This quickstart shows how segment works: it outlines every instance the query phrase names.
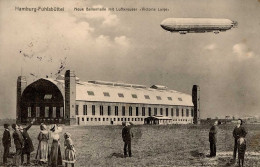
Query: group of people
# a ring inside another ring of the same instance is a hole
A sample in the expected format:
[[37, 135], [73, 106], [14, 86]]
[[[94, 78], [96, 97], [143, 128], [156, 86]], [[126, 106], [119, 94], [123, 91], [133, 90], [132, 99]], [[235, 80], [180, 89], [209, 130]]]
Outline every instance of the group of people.
[[[64, 162], [66, 167], [67, 167], [69, 163], [73, 167], [76, 160], [75, 149], [73, 142], [69, 133], [64, 133], [64, 146], [65, 148], [64, 159], [62, 160], [60, 145], [60, 138], [59, 134], [63, 129], [55, 124], [50, 128], [50, 131], [47, 130], [47, 126], [42, 123], [40, 126], [40, 132], [38, 136], [38, 140], [39, 142], [37, 150], [35, 159], [37, 160], [37, 165], [41, 165], [48, 164], [48, 166], [56, 167], [62, 165], [62, 161]], [[13, 156], [15, 166], [19, 166], [21, 164], [25, 164], [29, 165], [31, 164], [30, 160], [31, 154], [34, 150], [33, 143], [28, 133], [28, 131], [31, 127], [34, 122], [33, 120], [28, 126], [24, 128], [20, 125], [14, 124], [12, 125], [12, 129], [14, 130], [13, 134], [13, 138], [16, 151], [14, 157]], [[4, 124], [5, 131], [3, 135], [2, 142], [4, 147], [3, 162], [5, 165], [7, 162], [7, 158], [9, 157], [10, 153], [9, 153], [11, 145], [11, 136], [9, 126], [8, 124]], [[52, 137], [52, 144], [49, 152], [49, 146], [48, 142]], [[27, 163], [24, 163], [24, 158], [25, 154], [27, 157]]]
[[[238, 119], [237, 124], [233, 131], [234, 145], [233, 158], [232, 162], [235, 163], [237, 154], [238, 152], [238, 162], [239, 166], [244, 166], [244, 157], [246, 149], [246, 141], [245, 137], [246, 137], [247, 133], [246, 129], [242, 126], [243, 124], [243, 123], [242, 119]], [[209, 135], [210, 149], [210, 153], [209, 157], [215, 157], [216, 155], [216, 149], [217, 137], [219, 121], [215, 121], [213, 126], [210, 129]]]

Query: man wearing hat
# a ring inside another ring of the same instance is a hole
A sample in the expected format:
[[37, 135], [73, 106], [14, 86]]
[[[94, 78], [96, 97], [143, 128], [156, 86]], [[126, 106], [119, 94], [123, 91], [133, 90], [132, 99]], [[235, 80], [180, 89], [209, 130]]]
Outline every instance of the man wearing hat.
[[127, 154], [127, 150], [128, 148], [128, 153], [130, 158], [132, 156], [131, 149], [131, 139], [133, 136], [133, 132], [132, 134], [131, 130], [133, 123], [132, 125], [131, 121], [129, 126], [126, 125], [126, 122], [122, 122], [123, 127], [122, 132], [122, 136], [124, 143], [124, 155], [126, 158]]
[[35, 151], [34, 150], [34, 147], [31, 139], [28, 133], [29, 128], [30, 129], [34, 122], [34, 120], [32, 120], [30, 124], [26, 127], [24, 128], [21, 126], [19, 127], [20, 131], [22, 134], [24, 141], [24, 146], [22, 150], [21, 161], [23, 165], [24, 159], [24, 155], [27, 155], [27, 164], [30, 164], [30, 156], [31, 152]]
[[20, 162], [20, 158], [22, 153], [22, 149], [24, 146], [24, 142], [23, 137], [20, 131], [19, 130], [19, 126], [16, 124], [12, 124], [12, 127], [14, 131], [13, 133], [13, 137], [16, 150], [16, 153], [14, 159], [15, 157], [15, 165], [18, 166], [19, 166]]
[[4, 149], [3, 159], [3, 163], [6, 164], [7, 162], [7, 158], [9, 154], [9, 152], [11, 145], [11, 137], [9, 129], [9, 124], [4, 124], [4, 128], [5, 128], [3, 135], [2, 142]]

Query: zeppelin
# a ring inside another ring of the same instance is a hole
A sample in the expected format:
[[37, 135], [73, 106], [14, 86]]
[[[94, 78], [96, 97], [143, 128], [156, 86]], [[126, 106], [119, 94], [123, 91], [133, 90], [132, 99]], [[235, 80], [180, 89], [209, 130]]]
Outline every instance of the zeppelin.
[[238, 24], [236, 21], [234, 21], [227, 19], [222, 19], [202, 18], [167, 18], [161, 22], [161, 27], [166, 30], [172, 32], [179, 32], [180, 34], [193, 33], [198, 33], [213, 32], [216, 34], [217, 34], [224, 31], [229, 30], [232, 28], [236, 28]]

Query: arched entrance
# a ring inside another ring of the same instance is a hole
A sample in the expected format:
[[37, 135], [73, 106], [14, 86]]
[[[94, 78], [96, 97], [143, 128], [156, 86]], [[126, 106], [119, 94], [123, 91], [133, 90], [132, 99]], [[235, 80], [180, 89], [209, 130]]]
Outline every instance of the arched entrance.
[[27, 86], [22, 95], [21, 102], [21, 123], [25, 123], [33, 119], [34, 118], [36, 119], [36, 123], [40, 124], [41, 123], [51, 124], [56, 123], [64, 123], [64, 99], [62, 94], [58, 87], [54, 83], [49, 80], [45, 79], [40, 79]]

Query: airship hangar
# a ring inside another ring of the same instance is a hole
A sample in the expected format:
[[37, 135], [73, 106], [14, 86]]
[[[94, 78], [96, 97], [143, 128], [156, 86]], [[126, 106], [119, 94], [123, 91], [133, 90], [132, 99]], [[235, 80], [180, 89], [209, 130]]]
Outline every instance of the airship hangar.
[[192, 95], [172, 90], [165, 86], [159, 85], [146, 86], [144, 85], [102, 81], [82, 81], [76, 76], [74, 71], [67, 70], [64, 75], [60, 75], [55, 78], [41, 78], [27, 85], [27, 81], [25, 76], [19, 76], [17, 80], [17, 123], [26, 123], [34, 118], [38, 124], [43, 123], [50, 124], [54, 123], [72, 125], [121, 125], [123, 121], [130, 122], [137, 124], [197, 124], [200, 120], [200, 101], [199, 97], [200, 91], [198, 84], [192, 87]]
[[164, 20], [163, 20], [160, 25], [164, 30], [172, 32], [176, 32], [181, 34], [194, 33], [201, 33], [212, 32], [216, 34], [229, 30], [233, 28], [236, 28], [238, 24], [236, 21], [234, 21], [227, 19], [222, 19], [204, 18], [168, 18]]

